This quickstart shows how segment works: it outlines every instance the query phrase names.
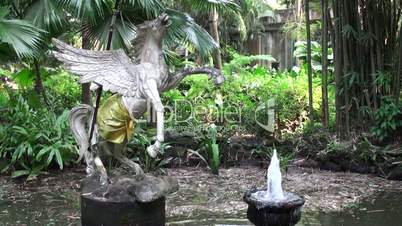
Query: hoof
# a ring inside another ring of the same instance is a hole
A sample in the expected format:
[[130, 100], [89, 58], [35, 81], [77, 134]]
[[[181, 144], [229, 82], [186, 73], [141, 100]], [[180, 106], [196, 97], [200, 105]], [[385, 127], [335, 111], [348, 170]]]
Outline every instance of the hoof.
[[90, 166], [87, 166], [86, 168], [86, 172], [88, 176], [90, 176], [94, 175], [95, 171], [94, 167]]
[[142, 180], [145, 176], [145, 174], [142, 169], [139, 171], [136, 170], [136, 174], [135, 177], [140, 180]]

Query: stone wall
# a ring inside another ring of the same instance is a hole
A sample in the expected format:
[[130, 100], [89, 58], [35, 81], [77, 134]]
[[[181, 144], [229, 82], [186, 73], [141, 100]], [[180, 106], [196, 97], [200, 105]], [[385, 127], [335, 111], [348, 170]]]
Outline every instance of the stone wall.
[[[294, 40], [282, 30], [288, 21], [294, 21], [295, 19], [294, 11], [293, 7], [288, 9], [283, 9], [275, 11], [274, 17], [267, 17], [261, 18], [264, 27], [263, 31], [259, 34], [252, 36], [246, 43], [247, 48], [250, 53], [254, 55], [261, 54], [265, 54], [273, 56], [277, 60], [276, 64], [271, 62], [262, 61], [257, 63], [271, 67], [276, 67], [281, 70], [289, 70], [296, 65], [296, 60], [293, 55], [294, 45], [296, 40]], [[316, 12], [310, 12], [310, 17], [313, 20], [319, 19], [320, 15]]]
[[[246, 45], [250, 53], [254, 55], [261, 54], [267, 54], [273, 56], [277, 61], [279, 69], [283, 70], [287, 69], [291, 69], [294, 64], [293, 53], [294, 40], [289, 37], [283, 32], [283, 28], [286, 22], [292, 19], [293, 13], [293, 9], [275, 10], [275, 17], [267, 17], [261, 18], [264, 26], [262, 33], [253, 36], [247, 41]], [[260, 61], [259, 64], [264, 65], [271, 67], [276, 66], [275, 63], [263, 61]]]

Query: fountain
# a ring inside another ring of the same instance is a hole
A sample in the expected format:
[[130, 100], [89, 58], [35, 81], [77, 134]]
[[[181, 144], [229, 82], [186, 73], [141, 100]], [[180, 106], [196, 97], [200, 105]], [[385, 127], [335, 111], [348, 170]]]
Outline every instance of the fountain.
[[276, 150], [275, 148], [268, 168], [267, 179], [267, 189], [258, 189], [254, 188], [246, 192], [244, 196], [244, 200], [248, 205], [247, 218], [253, 223], [258, 226], [293, 226], [301, 219], [301, 208], [305, 202], [303, 198], [295, 194], [288, 192], [283, 192], [282, 187], [282, 178], [280, 169], [280, 165]]

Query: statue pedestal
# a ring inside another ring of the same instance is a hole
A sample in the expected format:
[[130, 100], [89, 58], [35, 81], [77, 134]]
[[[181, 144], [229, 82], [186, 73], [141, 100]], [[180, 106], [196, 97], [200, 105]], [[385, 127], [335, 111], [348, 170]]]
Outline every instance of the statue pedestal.
[[163, 197], [150, 203], [128, 202], [110, 202], [103, 200], [81, 195], [81, 218], [82, 226], [129, 226], [165, 226], [165, 198]]
[[173, 192], [177, 191], [178, 187], [177, 181], [168, 177], [156, 177], [148, 175], [140, 179], [134, 177], [122, 176], [112, 176], [109, 177], [111, 183], [102, 187], [99, 182], [99, 177], [93, 176], [85, 178], [81, 185], [81, 220], [82, 226], [161, 226], [165, 225], [165, 196]]

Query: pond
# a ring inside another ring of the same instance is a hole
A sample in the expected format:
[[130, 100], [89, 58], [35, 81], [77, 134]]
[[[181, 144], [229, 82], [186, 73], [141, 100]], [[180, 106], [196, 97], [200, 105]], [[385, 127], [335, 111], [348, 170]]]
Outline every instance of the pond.
[[[62, 193], [52, 193], [38, 192], [26, 199], [14, 200], [0, 200], [0, 225], [79, 225], [80, 220], [77, 210], [79, 207], [77, 198], [74, 194]], [[325, 213], [311, 212], [304, 212], [301, 221], [297, 226], [368, 226], [391, 225], [395, 226], [402, 225], [402, 194], [397, 191], [386, 191], [369, 201], [365, 201], [357, 206], [350, 207], [350, 211]], [[174, 226], [184, 225], [189, 226], [212, 225], [251, 225], [247, 219], [245, 212], [234, 215], [213, 215], [206, 213], [195, 213], [193, 217], [169, 217], [167, 225]]]
[[[297, 226], [397, 226], [402, 225], [402, 183], [364, 175], [356, 174], [334, 173], [326, 171], [317, 171], [295, 168], [286, 175], [284, 180], [285, 188], [306, 197], [306, 202], [301, 221]], [[256, 168], [250, 169], [234, 168], [222, 170], [218, 178], [204, 170], [192, 168], [188, 169], [170, 169], [168, 174], [179, 179], [180, 190], [167, 198], [167, 225], [174, 226], [186, 225], [190, 226], [211, 225], [252, 225], [246, 218], [246, 206], [241, 199], [243, 192], [253, 184], [263, 186], [265, 169]], [[36, 181], [30, 182], [11, 180], [5, 177], [0, 177], [0, 226], [39, 225], [80, 225], [79, 189], [79, 181], [83, 176], [83, 170], [78, 171], [51, 173]], [[260, 182], [258, 178], [262, 178]]]
[[[399, 191], [386, 191], [373, 198], [372, 200], [366, 200], [357, 206], [351, 206], [348, 211], [324, 213], [316, 212], [304, 212], [301, 220], [296, 226], [383, 226], [387, 225], [394, 226], [398, 226], [402, 225], [402, 193]], [[235, 216], [198, 216], [193, 219], [178, 218], [174, 219], [170, 219], [168, 225], [175, 226], [183, 225], [187, 226], [208, 225], [252, 225], [246, 218], [246, 213]]]

